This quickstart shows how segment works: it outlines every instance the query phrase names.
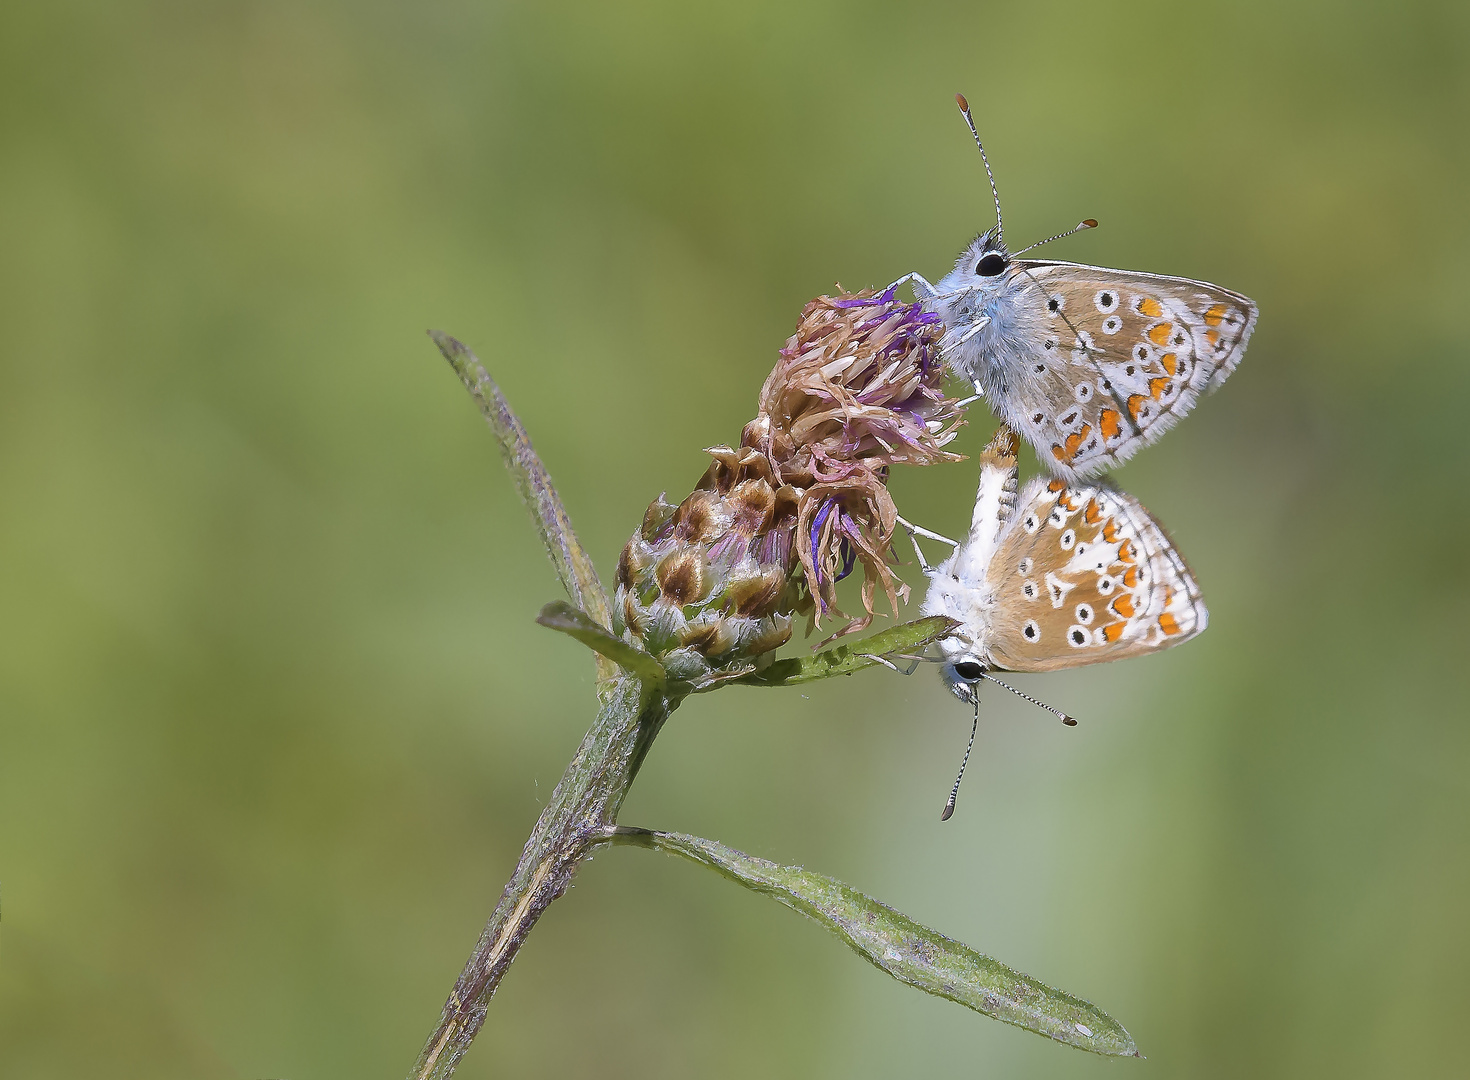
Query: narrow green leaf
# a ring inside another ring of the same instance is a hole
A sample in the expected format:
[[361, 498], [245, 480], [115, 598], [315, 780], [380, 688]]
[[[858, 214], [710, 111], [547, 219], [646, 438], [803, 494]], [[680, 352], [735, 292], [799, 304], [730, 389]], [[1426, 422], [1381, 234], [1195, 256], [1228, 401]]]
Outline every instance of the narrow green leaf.
[[[549, 475], [532, 446], [526, 431], [487, 371], [470, 349], [443, 331], [430, 330], [430, 336], [463, 382], [496, 435], [503, 457], [517, 489], [531, 513], [557, 574], [575, 606], [604, 628], [611, 625], [609, 604], [593, 563], [581, 545]], [[600, 681], [613, 676], [614, 665], [599, 657], [598, 666]]]
[[881, 663], [876, 657], [923, 648], [948, 634], [958, 623], [944, 616], [933, 616], [895, 626], [855, 642], [842, 644], [813, 655], [778, 660], [758, 673], [736, 680], [739, 684], [759, 686], [788, 686], [851, 673]]
[[796, 867], [778, 865], [708, 840], [681, 834], [653, 832], [619, 826], [612, 835], [614, 841], [653, 848], [678, 855], [711, 868], [743, 886], [766, 895], [825, 926], [861, 956], [899, 980], [992, 1017], [1085, 1050], [1104, 1055], [1140, 1056], [1132, 1038], [1120, 1024], [1086, 1001], [1046, 985], [919, 924], [900, 913], [834, 879]]
[[641, 649], [609, 633], [583, 612], [564, 602], [558, 601], [545, 605], [535, 620], [540, 624], [567, 634], [646, 682], [661, 685], [665, 680], [665, 669], [655, 657]]

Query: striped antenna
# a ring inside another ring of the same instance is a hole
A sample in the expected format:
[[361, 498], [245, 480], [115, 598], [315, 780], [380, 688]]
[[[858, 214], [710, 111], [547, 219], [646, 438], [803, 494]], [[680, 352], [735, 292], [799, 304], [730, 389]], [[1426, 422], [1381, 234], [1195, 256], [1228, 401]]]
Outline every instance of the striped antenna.
[[1032, 244], [1012, 254], [1018, 255], [1048, 243], [1070, 236], [1080, 231], [1096, 228], [1098, 224], [1097, 219], [1085, 219], [1073, 228]]
[[973, 120], [968, 102], [962, 94], [955, 94], [956, 101], [979, 149], [990, 185], [995, 205], [997, 220], [997, 238], [1003, 244], [1003, 229], [999, 196], [989, 163], [979, 135]]
[[1066, 726], [1076, 726], [1078, 722], [1075, 718], [1016, 689], [986, 673], [982, 672], [981, 677], [998, 684], [1025, 700], [1058, 716]]
[[946, 821], [950, 819], [954, 811], [958, 792], [975, 740], [978, 727], [979, 699], [978, 694], [974, 696], [975, 709], [971, 735], [956, 779], [950, 795], [941, 815], [941, 821]]

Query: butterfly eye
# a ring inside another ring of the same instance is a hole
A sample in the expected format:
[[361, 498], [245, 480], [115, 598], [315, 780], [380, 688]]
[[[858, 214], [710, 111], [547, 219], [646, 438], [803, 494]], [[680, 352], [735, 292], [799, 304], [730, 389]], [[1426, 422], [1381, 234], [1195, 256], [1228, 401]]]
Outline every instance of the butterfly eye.
[[975, 273], [982, 277], [991, 277], [999, 275], [1007, 266], [1005, 257], [997, 253], [990, 253], [980, 259], [975, 268]]
[[971, 683], [978, 682], [981, 678], [984, 670], [980, 664], [972, 661], [964, 661], [954, 665], [954, 672], [963, 680]]

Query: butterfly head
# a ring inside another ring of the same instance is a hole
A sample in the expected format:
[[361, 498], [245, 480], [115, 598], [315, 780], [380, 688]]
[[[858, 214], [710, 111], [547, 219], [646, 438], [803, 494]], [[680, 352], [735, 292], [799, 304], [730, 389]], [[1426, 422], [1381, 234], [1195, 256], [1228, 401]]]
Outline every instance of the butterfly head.
[[980, 235], [962, 251], [952, 270], [936, 283], [936, 294], [931, 306], [952, 330], [962, 333], [966, 328], [975, 326], [978, 320], [994, 318], [1001, 301], [1011, 287], [1017, 272], [1015, 261], [997, 230], [993, 229]]
[[941, 675], [946, 685], [954, 695], [967, 704], [973, 704], [976, 699], [978, 685], [983, 678], [986, 669], [972, 653], [968, 652], [949, 659], [941, 668]]
[[955, 265], [953, 275], [964, 275], [978, 284], [993, 282], [1004, 277], [1011, 268], [1012, 257], [997, 228], [992, 228], [978, 236], [961, 254]]

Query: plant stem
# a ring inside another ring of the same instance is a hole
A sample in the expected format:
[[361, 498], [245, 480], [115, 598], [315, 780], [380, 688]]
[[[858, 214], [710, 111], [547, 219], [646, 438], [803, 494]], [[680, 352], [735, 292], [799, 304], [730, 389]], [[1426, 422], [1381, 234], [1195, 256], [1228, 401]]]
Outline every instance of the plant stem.
[[566, 891], [578, 866], [595, 845], [606, 841], [623, 800], [661, 726], [679, 702], [630, 675], [620, 674], [602, 685], [598, 715], [539, 818], [525, 846], [519, 862], [414, 1067], [410, 1080], [447, 1080], [482, 1026], [490, 999], [531, 928], [550, 904]]

